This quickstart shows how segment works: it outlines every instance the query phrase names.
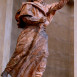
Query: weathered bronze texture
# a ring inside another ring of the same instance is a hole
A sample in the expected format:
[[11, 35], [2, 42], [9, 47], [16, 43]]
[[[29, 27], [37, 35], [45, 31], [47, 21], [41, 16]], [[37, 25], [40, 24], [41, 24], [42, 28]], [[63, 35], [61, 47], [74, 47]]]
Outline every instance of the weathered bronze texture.
[[47, 59], [49, 53], [48, 52], [48, 37], [46, 33], [46, 26], [48, 26], [52, 19], [56, 11], [62, 8], [68, 1], [69, 0], [62, 0], [59, 2], [53, 3], [50, 5], [44, 3], [43, 0], [30, 0], [27, 2], [22, 3], [22, 7], [18, 10], [15, 17], [18, 24], [19, 29], [20, 28], [23, 28], [23, 30], [19, 36], [17, 42], [16, 48], [14, 53], [13, 54], [4, 71], [2, 74], [2, 77], [7, 77], [9, 73], [12, 77], [42, 77], [43, 73], [44, 72], [46, 67]]

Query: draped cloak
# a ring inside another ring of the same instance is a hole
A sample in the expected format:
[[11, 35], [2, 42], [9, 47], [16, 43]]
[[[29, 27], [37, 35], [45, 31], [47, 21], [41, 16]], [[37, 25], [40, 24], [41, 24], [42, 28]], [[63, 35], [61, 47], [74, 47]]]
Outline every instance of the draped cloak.
[[[31, 20], [32, 25], [29, 24], [27, 27], [24, 25], [27, 28], [24, 28], [24, 29], [19, 36], [17, 42], [16, 48], [12, 56], [5, 69], [5, 71], [11, 75], [13, 77], [40, 77], [42, 76], [44, 71], [45, 71], [47, 61], [48, 53], [48, 37], [44, 29], [44, 26], [40, 28], [39, 25], [39, 23], [45, 19], [45, 17], [39, 10], [38, 11], [36, 7], [35, 9], [33, 5], [33, 8], [32, 5], [25, 5], [25, 9], [23, 6], [22, 9], [19, 10], [16, 15], [16, 20], [19, 21], [19, 24], [17, 24], [21, 27], [22, 25], [23, 27], [23, 22], [21, 22], [22, 21], [18, 19], [21, 18], [24, 22], [28, 24], [31, 21], [28, 19], [30, 19], [30, 17], [24, 18], [24, 16], [26, 16], [27, 14], [27, 16], [32, 14], [32, 17], [34, 17], [32, 21], [32, 18]], [[37, 23], [38, 23], [37, 25], [33, 25]], [[34, 10], [36, 11], [32, 11], [32, 9]], [[28, 7], [26, 6], [30, 6]], [[38, 13], [39, 11], [39, 15]], [[29, 20], [28, 22], [27, 20], [28, 20]], [[30, 13], [31, 12], [33, 13]], [[40, 20], [41, 19], [43, 20]]]
[[[60, 2], [55, 4], [55, 3], [51, 5], [53, 6], [47, 5], [49, 6], [44, 6], [38, 2], [27, 2], [22, 5], [21, 10], [20, 8], [16, 14], [16, 19], [18, 23], [18, 27], [23, 28], [24, 28], [24, 29], [19, 36], [17, 42], [16, 48], [13, 54], [13, 55], [7, 65], [4, 72], [6, 72], [12, 76], [13, 77], [42, 77], [44, 70], [45, 72], [46, 65], [48, 54], [48, 37], [44, 29], [45, 25], [47, 26], [51, 21], [51, 20], [53, 17], [56, 11], [62, 8], [68, 1], [69, 0], [61, 0]], [[40, 27], [40, 24], [42, 24], [42, 27]]]
[[45, 31], [43, 30], [45, 29], [39, 29], [38, 27], [34, 26], [30, 26], [30, 27], [21, 32], [21, 34], [20, 34], [18, 39], [17, 42], [16, 48], [14, 53], [12, 57], [7, 65], [6, 69], [5, 70], [13, 77], [39, 77], [37, 76], [41, 77], [46, 67], [46, 65], [48, 54], [48, 37]]

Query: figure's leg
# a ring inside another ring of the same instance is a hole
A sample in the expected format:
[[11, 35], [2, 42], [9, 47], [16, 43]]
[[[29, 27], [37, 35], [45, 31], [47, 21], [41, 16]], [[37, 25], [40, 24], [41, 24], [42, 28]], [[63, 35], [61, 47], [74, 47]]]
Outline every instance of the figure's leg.
[[5, 70], [1, 75], [1, 77], [8, 77], [8, 74]]

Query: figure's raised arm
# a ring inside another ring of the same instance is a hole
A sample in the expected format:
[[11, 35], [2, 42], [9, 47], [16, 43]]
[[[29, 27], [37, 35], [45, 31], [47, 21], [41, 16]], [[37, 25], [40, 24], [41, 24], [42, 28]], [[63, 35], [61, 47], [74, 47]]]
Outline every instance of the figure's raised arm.
[[60, 0], [59, 2], [53, 3], [52, 3], [50, 8], [49, 9], [48, 14], [54, 11], [56, 11], [62, 8], [69, 0]]

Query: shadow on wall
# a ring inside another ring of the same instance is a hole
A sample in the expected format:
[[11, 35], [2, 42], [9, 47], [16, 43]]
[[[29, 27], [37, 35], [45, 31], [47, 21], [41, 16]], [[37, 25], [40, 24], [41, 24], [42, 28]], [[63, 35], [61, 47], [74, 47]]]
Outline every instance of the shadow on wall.
[[73, 4], [70, 4], [70, 2], [68, 3], [69, 5], [64, 6], [61, 10], [57, 11], [55, 16], [54, 17], [52, 22], [49, 26], [48, 28], [47, 26], [47, 31], [49, 38], [49, 52], [50, 54], [48, 60], [47, 68], [45, 72], [43, 77], [74, 77], [74, 60], [73, 62], [74, 58], [74, 32], [73, 34], [74, 30], [74, 22], [73, 11], [74, 7], [73, 9]]
[[[73, 3], [72, 1], [74, 0], [72, 0], [67, 4], [69, 5], [63, 6], [65, 7], [60, 10], [56, 12], [56, 14], [53, 19], [52, 23], [47, 27], [47, 31], [49, 38], [49, 44], [48, 42], [49, 47], [49, 51], [50, 55], [49, 54], [48, 60], [47, 67], [43, 77], [74, 77], [74, 72], [73, 68], [74, 70], [73, 63], [74, 63], [73, 60], [74, 44], [73, 46], [74, 39], [73, 41], [74, 33], [73, 35], [74, 30], [73, 32], [74, 24], [73, 9], [74, 9], [73, 7]], [[20, 31], [17, 27], [17, 22], [15, 20], [15, 15], [16, 11], [20, 8], [21, 4], [21, 0], [16, 0], [14, 0], [13, 13], [13, 20], [11, 38], [11, 50], [10, 50], [11, 52], [10, 52], [12, 56], [12, 53], [13, 53], [15, 49], [18, 36], [21, 31], [21, 29]], [[44, 0], [48, 3], [53, 2], [54, 2], [54, 0], [50, 0], [47, 2], [47, 0]], [[22, 0], [22, 1], [26, 1], [24, 0]], [[58, 0], [55, 0], [56, 1]]]

